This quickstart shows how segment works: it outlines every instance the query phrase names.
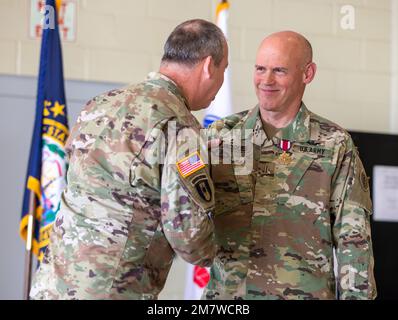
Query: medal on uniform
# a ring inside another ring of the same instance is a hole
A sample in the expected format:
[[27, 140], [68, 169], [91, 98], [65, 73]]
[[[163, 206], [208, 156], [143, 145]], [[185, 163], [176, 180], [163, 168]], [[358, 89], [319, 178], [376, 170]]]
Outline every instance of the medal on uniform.
[[279, 146], [278, 147], [283, 151], [281, 155], [280, 155], [278, 159], [279, 163], [280, 163], [284, 165], [288, 165], [291, 163], [292, 159], [291, 155], [287, 152], [290, 150], [292, 144], [291, 141], [283, 139], [279, 142]]

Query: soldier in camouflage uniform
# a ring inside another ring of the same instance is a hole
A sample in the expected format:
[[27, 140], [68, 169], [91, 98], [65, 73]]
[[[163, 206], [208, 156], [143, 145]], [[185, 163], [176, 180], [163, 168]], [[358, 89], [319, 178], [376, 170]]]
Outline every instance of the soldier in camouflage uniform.
[[[258, 51], [254, 75], [254, 82], [259, 103], [253, 110], [228, 117], [213, 124], [224, 142], [220, 164], [212, 165], [212, 176], [215, 186], [216, 202], [215, 219], [216, 241], [219, 247], [211, 272], [211, 279], [203, 295], [203, 299], [374, 299], [377, 294], [373, 272], [373, 257], [370, 226], [370, 217], [372, 210], [367, 177], [357, 151], [349, 134], [339, 126], [309, 111], [302, 101], [305, 85], [311, 82], [317, 69], [312, 60], [312, 47], [305, 38], [295, 32], [280, 32], [265, 38]], [[246, 148], [244, 142], [240, 143], [242, 155], [232, 155], [231, 165], [225, 161], [239, 141], [230, 142], [229, 135], [237, 130], [239, 134], [249, 130], [252, 148]], [[253, 170], [249, 175], [239, 174], [242, 168], [251, 158]], [[337, 262], [337, 279], [334, 274], [334, 267]], [[335, 248], [336, 262], [333, 252]]]
[[92, 99], [82, 111], [67, 143], [67, 148], [70, 164], [67, 177], [67, 187], [62, 197], [61, 208], [54, 224], [49, 247], [34, 279], [30, 295], [34, 299], [156, 299], [164, 284], [176, 252], [184, 259], [193, 264], [209, 267], [215, 255], [214, 226], [211, 217], [214, 206], [214, 188], [199, 146], [186, 143], [186, 137], [199, 138], [200, 125], [190, 111], [208, 107], [222, 84], [224, 71], [228, 63], [228, 48], [222, 31], [212, 23], [198, 19], [185, 22], [175, 28], [167, 40], [159, 72], [150, 73], [144, 82], [106, 93]]

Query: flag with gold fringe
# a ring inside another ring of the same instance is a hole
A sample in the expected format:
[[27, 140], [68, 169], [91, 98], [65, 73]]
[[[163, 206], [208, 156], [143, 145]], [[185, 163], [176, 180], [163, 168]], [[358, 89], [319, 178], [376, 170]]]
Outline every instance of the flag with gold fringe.
[[[59, 208], [61, 195], [64, 188], [67, 166], [64, 147], [69, 133], [68, 128], [63, 72], [61, 45], [58, 26], [57, 11], [61, 1], [57, 0], [47, 0], [44, 12], [43, 30], [41, 44], [40, 62], [36, 103], [36, 112], [30, 151], [25, 187], [20, 225], [20, 234], [23, 239], [31, 244], [33, 252], [41, 261], [45, 249], [49, 242], [49, 234]], [[28, 213], [33, 213], [34, 221], [30, 221]], [[35, 226], [32, 234], [30, 227]]]

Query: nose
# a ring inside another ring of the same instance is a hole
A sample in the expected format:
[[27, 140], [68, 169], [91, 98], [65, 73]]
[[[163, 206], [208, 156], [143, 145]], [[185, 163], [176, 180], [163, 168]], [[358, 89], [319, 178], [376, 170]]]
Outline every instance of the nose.
[[261, 83], [264, 85], [273, 85], [275, 81], [275, 79], [273, 74], [271, 70], [268, 70], [262, 74], [261, 79]]

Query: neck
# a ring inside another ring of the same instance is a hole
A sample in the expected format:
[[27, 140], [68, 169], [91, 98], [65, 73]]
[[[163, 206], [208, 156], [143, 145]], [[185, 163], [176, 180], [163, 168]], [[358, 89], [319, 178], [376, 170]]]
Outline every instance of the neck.
[[174, 81], [179, 89], [180, 89], [188, 104], [188, 109], [192, 110], [191, 109], [193, 102], [193, 96], [194, 88], [192, 87], [192, 83], [196, 83], [195, 79], [193, 79], [192, 75], [192, 70], [187, 67], [182, 66], [177, 64], [165, 64], [160, 66], [159, 72]]
[[263, 121], [267, 123], [276, 128], [283, 128], [290, 124], [296, 116], [300, 108], [301, 104], [301, 103], [295, 108], [290, 108], [290, 110], [281, 112], [282, 111], [276, 111], [266, 110], [260, 107], [260, 114]]

